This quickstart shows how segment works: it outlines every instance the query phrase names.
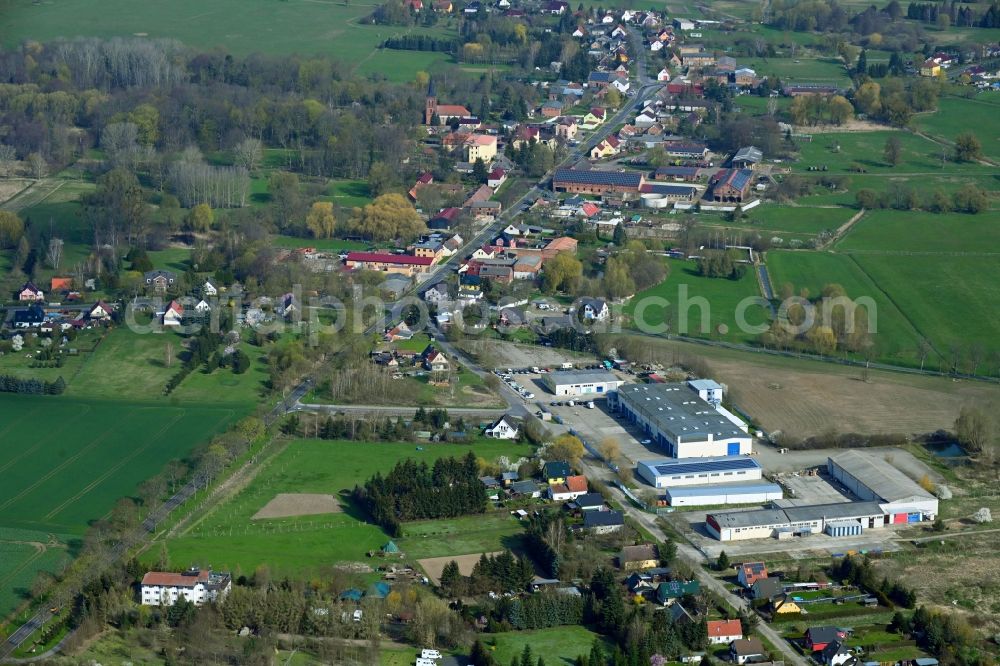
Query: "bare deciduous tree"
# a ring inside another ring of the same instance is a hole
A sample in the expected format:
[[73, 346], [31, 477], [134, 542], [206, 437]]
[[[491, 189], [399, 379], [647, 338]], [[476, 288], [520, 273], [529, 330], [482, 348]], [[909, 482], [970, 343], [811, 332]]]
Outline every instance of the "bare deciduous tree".
[[0, 144], [0, 175], [6, 176], [10, 175], [11, 168], [16, 161], [16, 151], [14, 147], [6, 144]]
[[46, 259], [50, 267], [56, 270], [60, 269], [63, 253], [64, 241], [60, 238], [52, 238], [49, 242], [46, 255]]
[[253, 138], [246, 138], [239, 142], [234, 148], [234, 160], [237, 166], [243, 167], [249, 172], [253, 172], [262, 158], [262, 143], [259, 139]]
[[28, 155], [26, 161], [32, 176], [36, 179], [44, 178], [47, 174], [48, 170], [48, 166], [44, 158], [39, 153], [35, 152]]

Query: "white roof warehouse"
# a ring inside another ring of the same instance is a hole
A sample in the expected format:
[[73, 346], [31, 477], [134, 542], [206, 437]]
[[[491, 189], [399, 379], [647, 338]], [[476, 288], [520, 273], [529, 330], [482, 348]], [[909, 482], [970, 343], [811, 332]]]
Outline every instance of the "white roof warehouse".
[[544, 382], [549, 390], [557, 396], [600, 395], [611, 393], [625, 383], [613, 373], [606, 371], [568, 370], [552, 372], [544, 376]]
[[654, 442], [665, 449], [668, 455], [679, 458], [733, 456], [748, 455], [752, 449], [752, 437], [748, 434], [746, 425], [730, 413], [714, 406], [701, 397], [697, 388], [683, 384], [623, 385], [614, 396], [615, 405], [631, 421], [643, 429]]

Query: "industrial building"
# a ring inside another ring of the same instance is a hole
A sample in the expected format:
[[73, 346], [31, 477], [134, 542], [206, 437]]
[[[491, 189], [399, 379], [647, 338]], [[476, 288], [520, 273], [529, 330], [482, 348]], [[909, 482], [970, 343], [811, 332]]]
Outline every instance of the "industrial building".
[[624, 383], [614, 373], [607, 371], [571, 370], [551, 372], [545, 375], [544, 382], [547, 388], [554, 394], [558, 396], [600, 395], [616, 391]]
[[883, 459], [857, 451], [850, 450], [828, 457], [827, 469], [830, 476], [842, 484], [853, 494], [863, 501], [878, 502], [887, 517], [887, 523], [898, 524], [920, 522], [924, 520], [934, 520], [938, 513], [939, 503], [936, 497]]
[[[716, 400], [716, 389], [700, 389], [689, 384], [658, 384], [626, 385], [620, 388], [613, 397], [613, 406], [622, 412], [632, 422], [642, 428], [652, 441], [665, 449], [668, 455], [678, 458], [732, 456], [748, 455], [752, 449], [752, 438], [748, 433], [746, 424], [719, 404], [714, 404], [701, 397], [702, 392]], [[721, 401], [721, 386], [717, 397]]]
[[703, 486], [726, 483], [758, 481], [762, 480], [762, 468], [755, 459], [744, 456], [727, 456], [715, 458], [666, 459], [637, 462], [637, 474], [644, 480], [656, 488], [674, 488], [684, 486]]
[[725, 483], [717, 484], [684, 486], [667, 488], [665, 496], [670, 507], [687, 506], [702, 506], [732, 504], [761, 504], [782, 498], [783, 492], [779, 485], [767, 482], [756, 483]]
[[706, 528], [711, 535], [721, 541], [730, 541], [776, 537], [781, 538], [794, 536], [826, 533], [832, 536], [860, 535], [864, 529], [882, 528], [888, 525], [888, 517], [877, 502], [844, 502], [830, 504], [715, 513], [706, 514]]

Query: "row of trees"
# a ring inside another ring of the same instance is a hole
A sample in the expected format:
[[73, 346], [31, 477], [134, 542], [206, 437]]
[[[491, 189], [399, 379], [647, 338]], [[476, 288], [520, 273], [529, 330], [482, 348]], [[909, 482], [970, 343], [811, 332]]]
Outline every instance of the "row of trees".
[[870, 210], [876, 209], [921, 210], [936, 213], [960, 212], [972, 214], [978, 214], [989, 209], [989, 198], [987, 192], [973, 183], [968, 183], [949, 195], [942, 187], [931, 190], [923, 190], [895, 182], [882, 192], [866, 188], [856, 191], [855, 198], [858, 206]]
[[474, 454], [470, 452], [464, 459], [439, 458], [432, 467], [408, 459], [400, 462], [384, 477], [379, 472], [363, 485], [354, 489], [354, 497], [376, 522], [394, 536], [401, 536], [401, 521], [444, 518], [483, 513], [486, 507], [485, 487], [479, 480], [479, 466]]
[[42, 380], [33, 378], [25, 378], [9, 375], [0, 375], [0, 392], [8, 393], [57, 395], [63, 393], [66, 387], [66, 383], [62, 376], [53, 381]]

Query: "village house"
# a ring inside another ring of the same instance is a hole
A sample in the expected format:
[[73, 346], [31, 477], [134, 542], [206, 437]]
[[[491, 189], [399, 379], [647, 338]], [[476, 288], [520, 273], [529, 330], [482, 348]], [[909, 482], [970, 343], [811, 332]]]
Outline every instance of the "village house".
[[466, 157], [468, 162], [473, 163], [480, 160], [488, 165], [497, 155], [497, 137], [493, 135], [473, 134], [465, 141]]
[[616, 136], [610, 135], [591, 149], [590, 154], [591, 159], [601, 159], [611, 157], [620, 153], [620, 141]]
[[747, 589], [751, 588], [754, 583], [759, 579], [768, 578], [768, 571], [765, 562], [747, 562], [739, 565], [738, 568], [737, 579], [740, 585]]
[[426, 348], [422, 354], [423, 365], [425, 369], [433, 373], [442, 373], [447, 372], [450, 368], [450, 364], [447, 358], [438, 350], [431, 345]]
[[584, 513], [583, 529], [596, 534], [606, 534], [621, 531], [624, 527], [624, 518], [620, 511], [592, 511]]
[[710, 645], [727, 645], [736, 640], [743, 639], [742, 625], [739, 619], [733, 619], [731, 620], [713, 620], [707, 622], [707, 629], [708, 641]]
[[20, 302], [44, 302], [44, 294], [42, 290], [29, 281], [24, 284], [17, 293], [17, 300]]
[[145, 284], [156, 293], [165, 293], [170, 287], [174, 285], [176, 278], [175, 274], [169, 271], [163, 270], [154, 270], [145, 273], [144, 278]]
[[551, 485], [565, 483], [566, 477], [571, 475], [571, 470], [569, 464], [564, 461], [550, 461], [545, 463], [542, 470], [542, 474], [547, 483]]
[[507, 173], [502, 167], [497, 167], [488, 174], [487, 181], [487, 185], [495, 190], [500, 188], [506, 181], [507, 177]]
[[41, 326], [45, 319], [45, 311], [41, 306], [36, 303], [21, 309], [15, 310], [13, 314], [13, 324], [14, 328], [35, 328]]
[[654, 544], [641, 544], [623, 547], [618, 556], [618, 563], [620, 568], [625, 571], [637, 571], [656, 567], [659, 563], [658, 547]]
[[162, 315], [162, 325], [165, 326], [176, 327], [181, 325], [183, 320], [184, 310], [183, 306], [176, 300], [171, 300]]
[[99, 301], [93, 305], [87, 314], [87, 318], [94, 321], [105, 321], [110, 320], [113, 315], [114, 308], [103, 301]]
[[195, 605], [219, 601], [225, 598], [231, 590], [231, 578], [229, 574], [196, 569], [191, 569], [182, 573], [157, 572], [152, 571], [145, 574], [140, 585], [140, 603], [145, 606], [171, 606], [182, 598]]
[[484, 435], [491, 438], [512, 440], [518, 438], [519, 430], [517, 424], [509, 417], [505, 415], [484, 430]]
[[830, 644], [841, 639], [846, 638], [846, 633], [833, 626], [820, 626], [818, 627], [811, 627], [806, 630], [804, 640], [804, 644], [807, 650], [811, 652], [819, 652], [823, 650]]
[[751, 662], [763, 661], [766, 655], [762, 642], [756, 638], [742, 638], [733, 641], [730, 645], [730, 658], [733, 663], [741, 665]]
[[604, 321], [611, 315], [607, 303], [604, 299], [585, 297], [581, 297], [578, 301], [578, 306], [577, 310], [579, 318], [589, 321]]

